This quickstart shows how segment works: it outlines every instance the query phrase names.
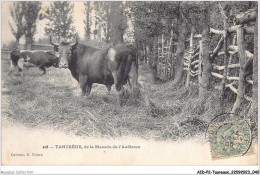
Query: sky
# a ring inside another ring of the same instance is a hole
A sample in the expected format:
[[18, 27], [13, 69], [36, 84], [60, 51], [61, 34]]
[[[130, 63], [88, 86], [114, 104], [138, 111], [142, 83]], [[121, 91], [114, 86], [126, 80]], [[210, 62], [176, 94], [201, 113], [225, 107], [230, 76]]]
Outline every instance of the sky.
[[[6, 2], [2, 2], [1, 17], [2, 36], [1, 37], [1, 45], [4, 43], [11, 42], [9, 41], [15, 40], [15, 37], [13, 35], [9, 26], [9, 21], [12, 21], [9, 8], [13, 2], [9, 1], [10, 2], [4, 1]], [[74, 25], [79, 34], [79, 35], [82, 39], [84, 36], [84, 21], [85, 17], [84, 12], [84, 2], [70, 2], [74, 4], [74, 9], [73, 13], [74, 21]], [[44, 29], [47, 22], [47, 19], [46, 19], [39, 21], [38, 19], [37, 24], [36, 33], [34, 37], [36, 41], [37, 39], [44, 37], [45, 32]], [[44, 12], [44, 11], [49, 4], [51, 2], [42, 2], [42, 7], [41, 11]], [[24, 44], [24, 37], [20, 39], [20, 44]]]

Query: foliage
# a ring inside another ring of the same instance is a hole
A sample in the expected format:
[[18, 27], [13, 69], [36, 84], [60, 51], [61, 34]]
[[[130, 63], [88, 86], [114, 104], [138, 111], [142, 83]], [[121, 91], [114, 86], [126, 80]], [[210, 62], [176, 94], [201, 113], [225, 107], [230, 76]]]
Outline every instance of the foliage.
[[[95, 22], [95, 30], [97, 30], [94, 34], [94, 35], [98, 35], [99, 33], [99, 37], [101, 37], [101, 33], [103, 33], [105, 41], [108, 42], [109, 42], [110, 36], [111, 20], [110, 17], [111, 11], [111, 7], [110, 2], [107, 2], [95, 1], [93, 7], [95, 12], [95, 16], [93, 16], [93, 18]], [[98, 39], [102, 40], [101, 38]]]
[[24, 14], [25, 24], [24, 28], [24, 32], [26, 39], [26, 44], [31, 44], [33, 41], [33, 37], [36, 31], [36, 23], [38, 18], [38, 14], [41, 8], [41, 2], [37, 1], [25, 1], [24, 3], [23, 1]]
[[63, 38], [70, 38], [76, 34], [75, 27], [72, 25], [74, 21], [72, 14], [74, 5], [70, 2], [66, 1], [54, 1], [56, 2], [52, 2], [50, 8], [48, 9], [48, 13], [47, 17], [46, 17], [49, 21], [46, 26], [45, 30], [47, 34], [49, 34], [57, 36], [58, 39]]
[[15, 37], [16, 39], [16, 43], [19, 44], [19, 40], [22, 36], [24, 33], [24, 16], [25, 10], [22, 2], [15, 2], [11, 5], [10, 9], [11, 17], [12, 17], [12, 21], [9, 21], [9, 25], [11, 29], [12, 33]]
[[40, 38], [36, 41], [36, 45], [37, 44], [50, 45], [50, 38], [48, 37], [42, 37], [44, 38]]

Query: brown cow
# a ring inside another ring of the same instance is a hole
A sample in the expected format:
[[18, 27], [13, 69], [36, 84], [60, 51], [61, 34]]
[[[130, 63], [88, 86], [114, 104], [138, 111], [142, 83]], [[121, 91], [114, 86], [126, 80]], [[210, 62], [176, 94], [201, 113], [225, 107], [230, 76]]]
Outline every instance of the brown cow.
[[61, 68], [68, 68], [71, 72], [72, 76], [78, 81], [83, 95], [88, 94], [89, 96], [93, 83], [103, 84], [107, 86], [108, 90], [110, 91], [112, 85], [115, 84], [116, 89], [118, 93], [118, 101], [121, 106], [122, 104], [122, 98], [124, 91], [123, 85], [124, 85], [129, 81], [130, 86], [133, 91], [137, 91], [135, 90], [138, 89], [138, 85], [137, 81], [138, 77], [138, 65], [137, 60], [136, 51], [133, 45], [129, 44], [124, 44], [116, 46], [113, 46], [107, 49], [99, 49], [89, 46], [82, 44], [78, 44], [77, 40], [76, 38], [76, 43], [63, 42], [59, 45], [54, 43], [51, 40], [51, 44], [59, 48], [59, 62], [58, 66]]

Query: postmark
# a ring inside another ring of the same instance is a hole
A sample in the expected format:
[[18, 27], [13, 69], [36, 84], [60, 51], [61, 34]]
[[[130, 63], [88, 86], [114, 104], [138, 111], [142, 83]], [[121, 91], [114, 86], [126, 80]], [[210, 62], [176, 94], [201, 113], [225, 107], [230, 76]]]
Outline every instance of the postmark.
[[208, 129], [208, 132], [210, 144], [212, 159], [214, 160], [218, 159], [234, 157], [248, 155], [253, 153], [253, 151], [251, 145], [252, 141], [252, 137], [250, 127], [249, 120], [245, 119], [247, 120], [240, 120], [232, 121], [217, 123], [210, 123], [210, 125]]

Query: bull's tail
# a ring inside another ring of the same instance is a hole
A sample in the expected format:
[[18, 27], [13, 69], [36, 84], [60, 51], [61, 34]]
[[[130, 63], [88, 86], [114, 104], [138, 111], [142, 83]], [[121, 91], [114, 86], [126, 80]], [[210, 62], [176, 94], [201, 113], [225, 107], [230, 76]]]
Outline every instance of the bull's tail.
[[127, 78], [128, 72], [127, 74], [128, 65], [127, 67], [128, 59], [127, 57], [122, 57], [122, 59], [120, 60], [117, 72], [118, 80], [118, 85], [121, 85], [126, 84]]
[[128, 55], [126, 63], [126, 66], [124, 72], [124, 84], [128, 83], [126, 82], [128, 81], [129, 83], [129, 73], [132, 65], [132, 61], [133, 57], [132, 55]]

